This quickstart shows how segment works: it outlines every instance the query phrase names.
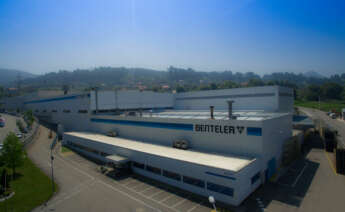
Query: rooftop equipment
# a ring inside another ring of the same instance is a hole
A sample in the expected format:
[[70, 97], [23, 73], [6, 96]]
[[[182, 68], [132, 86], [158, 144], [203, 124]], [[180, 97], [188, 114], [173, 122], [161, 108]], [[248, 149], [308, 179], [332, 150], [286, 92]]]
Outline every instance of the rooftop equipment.
[[210, 118], [213, 119], [214, 119], [214, 106], [210, 106]]
[[234, 100], [229, 100], [227, 101], [228, 105], [228, 115], [229, 119], [235, 119], [237, 118], [232, 115], [232, 106], [234, 102]]

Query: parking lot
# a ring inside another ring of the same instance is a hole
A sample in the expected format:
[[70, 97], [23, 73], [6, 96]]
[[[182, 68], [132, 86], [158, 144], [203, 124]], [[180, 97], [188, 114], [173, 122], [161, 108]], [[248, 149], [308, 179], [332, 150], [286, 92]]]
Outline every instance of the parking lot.
[[[54, 173], [55, 179], [60, 188], [59, 192], [45, 205], [38, 207], [33, 211], [125, 211], [138, 211], [142, 212], [147, 211], [170, 211], [175, 212], [179, 211], [194, 212], [199, 211], [204, 212], [213, 210], [208, 202], [207, 198], [194, 195], [168, 186], [159, 182], [148, 179], [142, 176], [133, 175], [115, 179], [100, 173], [99, 166], [95, 163], [84, 158], [73, 152], [61, 153], [58, 145], [53, 152], [55, 157], [54, 164]], [[28, 152], [31, 159], [49, 176], [51, 168], [49, 159], [50, 155], [49, 146], [52, 140], [48, 138], [48, 130], [42, 127], [40, 130], [40, 138], [28, 148]]]
[[[189, 193], [159, 182], [150, 179], [143, 176], [133, 174], [117, 178], [113, 178], [109, 177], [108, 178], [113, 181], [112, 184], [123, 187], [134, 193], [138, 195], [144, 199], [152, 201], [173, 211], [185, 211], [189, 212], [196, 211], [211, 211], [210, 207], [206, 198], [197, 196], [194, 194]], [[92, 169], [92, 170], [98, 172], [96, 171], [97, 167], [95, 163], [94, 165], [77, 154], [73, 153], [66, 157], [70, 160]]]

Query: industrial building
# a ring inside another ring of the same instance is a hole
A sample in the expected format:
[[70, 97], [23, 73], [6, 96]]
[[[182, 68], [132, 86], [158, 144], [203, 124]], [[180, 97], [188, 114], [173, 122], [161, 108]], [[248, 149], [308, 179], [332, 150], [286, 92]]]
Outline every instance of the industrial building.
[[284, 144], [292, 135], [293, 89], [276, 86], [258, 87], [178, 93], [157, 93], [149, 91], [110, 91], [94, 90], [88, 93], [41, 98], [23, 97], [9, 101], [5, 107], [9, 108], [19, 106], [33, 111], [35, 115], [41, 119], [58, 125], [64, 131], [63, 143], [86, 155], [100, 160], [118, 165], [129, 165], [134, 172], [204, 196], [213, 195], [216, 200], [237, 206], [259, 186], [274, 175], [282, 160], [282, 151]]

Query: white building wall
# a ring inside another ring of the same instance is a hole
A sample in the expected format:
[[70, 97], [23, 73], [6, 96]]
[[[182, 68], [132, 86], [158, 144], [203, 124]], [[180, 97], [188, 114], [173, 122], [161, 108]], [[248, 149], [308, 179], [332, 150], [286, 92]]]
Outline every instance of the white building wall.
[[263, 145], [262, 150], [263, 148], [262, 157], [263, 169], [267, 169], [269, 161], [273, 158], [275, 159], [275, 168], [277, 168], [281, 165], [283, 147], [285, 142], [292, 136], [292, 115], [288, 115], [280, 118], [276, 118], [263, 121]]
[[278, 87], [279, 89], [279, 93], [278, 91], [279, 96], [278, 101], [279, 99], [278, 105], [279, 103], [279, 112], [293, 112], [294, 96], [293, 89], [284, 87]]
[[202, 110], [209, 109], [209, 106], [214, 105], [216, 110], [226, 110], [228, 107], [226, 100], [234, 100], [233, 109], [236, 110], [255, 110], [274, 111], [278, 111], [279, 104], [277, 100], [278, 86], [267, 86], [263, 87], [257, 87], [241, 88], [218, 90], [203, 91], [193, 92], [179, 93], [175, 95], [175, 109], [187, 109]]
[[[91, 122], [93, 131], [96, 132], [105, 133], [111, 131], [116, 131], [119, 135], [121, 137], [168, 146], [172, 146], [172, 142], [176, 140], [183, 139], [189, 141], [190, 147], [198, 151], [211, 152], [216, 152], [226, 154], [232, 153], [247, 156], [256, 156], [261, 155], [262, 149], [262, 136], [253, 136], [247, 135], [246, 129], [240, 135], [239, 133], [233, 134], [226, 134], [207, 132], [202, 132], [178, 130], [158, 128], [135, 126], [131, 126], [119, 124], [96, 123]], [[224, 125], [237, 127], [238, 126], [262, 128], [261, 122], [257, 121], [227, 120], [193, 120], [183, 119], [151, 118], [129, 117], [99, 116], [93, 116], [90, 118], [104, 119], [138, 121], [145, 121], [163, 123], [171, 123], [213, 125]]]
[[[135, 90], [131, 91], [98, 91], [97, 94], [98, 110], [123, 109], [149, 108], [172, 108], [174, 105], [174, 98], [173, 94], [169, 93], [160, 93], [149, 91], [140, 91]], [[96, 92], [91, 90], [91, 109], [96, 111]]]
[[[64, 135], [64, 144], [68, 141], [89, 147], [93, 149], [111, 154], [117, 154], [128, 158], [132, 161], [134, 161], [162, 169], [180, 174], [182, 176], [187, 176], [199, 179], [205, 181], [205, 187], [203, 188], [198, 187], [187, 184], [182, 181], [177, 181], [140, 169], [133, 167], [133, 170], [137, 173], [169, 184], [198, 194], [204, 196], [213, 195], [217, 200], [231, 204], [236, 205], [240, 204], [246, 197], [260, 185], [259, 179], [255, 184], [251, 184], [251, 177], [261, 169], [258, 165], [258, 161], [253, 162], [238, 172], [234, 173], [233, 172], [216, 168], [189, 163], [184, 161], [176, 160], [140, 152], [130, 150], [123, 148], [118, 148], [114, 146], [93, 141], [69, 135]], [[225, 186], [234, 189], [234, 195], [232, 197], [208, 190], [206, 182], [210, 182]], [[206, 174], [208, 172], [218, 174], [224, 176], [231, 176], [233, 179]], [[101, 157], [96, 156], [96, 158], [101, 159]]]

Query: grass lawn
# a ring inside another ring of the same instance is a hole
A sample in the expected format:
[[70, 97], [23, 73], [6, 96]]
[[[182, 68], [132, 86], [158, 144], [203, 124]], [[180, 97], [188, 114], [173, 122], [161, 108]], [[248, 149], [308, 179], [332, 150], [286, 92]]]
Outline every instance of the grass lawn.
[[63, 146], [61, 148], [61, 152], [63, 153], [67, 152], [71, 152], [72, 150], [67, 147]]
[[[10, 182], [11, 189], [15, 191], [15, 195], [10, 199], [3, 202], [0, 202], [0, 211], [6, 211], [5, 207], [5, 203], [6, 202], [7, 211], [16, 212], [27, 212], [49, 200], [52, 195], [52, 183], [49, 177], [44, 174], [39, 168], [34, 165], [28, 157], [25, 158], [24, 165], [16, 170], [17, 174], [19, 175], [15, 180]], [[59, 188], [55, 185], [56, 190]], [[11, 173], [11, 171], [8, 172]]]
[[[320, 105], [320, 109], [327, 112], [332, 110], [333, 109], [337, 111], [337, 112], [341, 112], [342, 108], [345, 108], [345, 101], [337, 101], [334, 100], [330, 101], [321, 101]], [[295, 100], [294, 106], [300, 106], [305, 107], [319, 109], [319, 102], [317, 101], [305, 101]]]

